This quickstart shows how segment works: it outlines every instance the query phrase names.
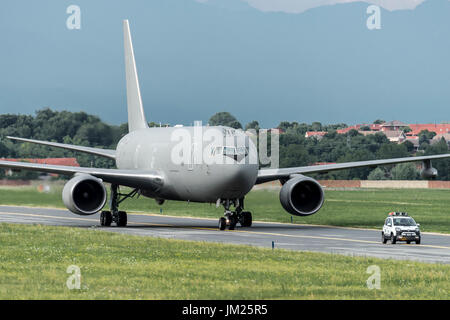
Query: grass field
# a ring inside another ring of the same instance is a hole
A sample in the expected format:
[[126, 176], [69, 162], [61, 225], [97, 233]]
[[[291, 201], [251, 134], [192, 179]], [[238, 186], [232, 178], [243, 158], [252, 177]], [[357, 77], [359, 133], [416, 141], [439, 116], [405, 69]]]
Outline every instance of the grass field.
[[[354, 190], [325, 190], [326, 201], [322, 209], [317, 213], [308, 217], [293, 217], [293, 223], [310, 224], [321, 224], [339, 226], [371, 228], [379, 229], [383, 224], [387, 213], [391, 211], [406, 211], [420, 224], [423, 232], [433, 232], [450, 233], [450, 190], [416, 189], [356, 189]], [[218, 218], [223, 215], [223, 208], [216, 208], [215, 205], [169, 201], [159, 207], [153, 199], [142, 198], [127, 200], [121, 205], [121, 209], [133, 212], [159, 213], [162, 209], [162, 214]], [[15, 187], [13, 188], [0, 188], [0, 204], [52, 207], [64, 208], [61, 198], [61, 187], [54, 187], [50, 193], [39, 193], [35, 187]], [[246, 199], [246, 209], [252, 211], [254, 220], [264, 221], [291, 222], [291, 216], [281, 207], [278, 196], [278, 191], [272, 190], [257, 190], [249, 193]]]
[[[375, 259], [376, 258], [350, 257], [320, 253], [296, 252], [239, 246], [171, 240], [124, 235], [91, 229], [60, 227], [0, 224], [0, 299], [388, 299], [450, 299], [450, 267], [445, 265]], [[71, 265], [77, 265], [81, 271], [81, 290], [69, 290], [66, 285], [68, 277], [67, 268]], [[370, 275], [366, 271], [370, 265], [377, 265], [381, 271], [381, 290], [368, 290], [366, 282]]]

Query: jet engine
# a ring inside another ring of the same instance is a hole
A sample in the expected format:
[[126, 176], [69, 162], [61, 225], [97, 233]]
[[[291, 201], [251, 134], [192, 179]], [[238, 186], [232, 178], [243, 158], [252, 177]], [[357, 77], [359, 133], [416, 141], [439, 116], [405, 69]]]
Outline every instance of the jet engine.
[[423, 163], [423, 167], [420, 174], [423, 179], [435, 179], [438, 175], [438, 171], [432, 165], [431, 160], [425, 160]]
[[422, 169], [421, 173], [420, 173], [422, 178], [425, 179], [429, 180], [430, 179], [434, 179], [438, 176], [438, 172], [436, 168], [430, 167], [431, 168], [426, 168]]
[[320, 184], [314, 179], [301, 175], [296, 175], [285, 182], [280, 191], [280, 201], [284, 209], [293, 215], [300, 216], [306, 216], [311, 215], [319, 211], [323, 204], [324, 200], [324, 193]]
[[72, 212], [79, 215], [91, 215], [100, 211], [106, 203], [107, 193], [102, 180], [87, 174], [81, 174], [74, 177], [66, 183], [63, 189], [62, 196], [63, 201], [66, 207]]

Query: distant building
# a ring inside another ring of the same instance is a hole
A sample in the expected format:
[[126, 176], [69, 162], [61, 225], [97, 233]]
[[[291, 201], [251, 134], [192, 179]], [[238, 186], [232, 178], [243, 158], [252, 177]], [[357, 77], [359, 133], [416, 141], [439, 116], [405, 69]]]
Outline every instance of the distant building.
[[414, 152], [417, 152], [420, 146], [419, 141], [419, 137], [417, 136], [407, 136], [405, 140], [404, 139], [403, 143], [407, 141], [411, 142], [414, 146]]
[[[9, 158], [1, 158], [1, 160], [7, 161], [20, 162], [24, 162], [41, 164], [56, 165], [67, 166], [80, 167], [80, 166], [77, 161], [76, 158], [55, 158], [33, 159], [29, 159], [23, 158], [19, 159]], [[7, 174], [11, 175], [12, 174], [12, 170], [6, 170]], [[53, 176], [59, 176], [56, 174], [50, 174]]]
[[77, 161], [76, 158], [49, 158], [35, 159], [19, 158], [15, 159], [11, 158], [3, 158], [1, 159], [5, 161], [24, 162], [54, 165], [73, 166], [78, 167], [80, 166]]
[[400, 130], [388, 130], [390, 131], [385, 131], [383, 132], [389, 140], [389, 141], [397, 143], [401, 143], [405, 141], [406, 140], [406, 136], [404, 132]]
[[407, 135], [418, 136], [421, 131], [426, 130], [430, 131], [431, 132], [435, 132], [437, 135], [441, 134], [450, 133], [450, 124], [410, 124], [409, 126], [412, 130], [411, 132], [407, 133]]
[[402, 131], [408, 127], [408, 125], [402, 122], [397, 120], [393, 120], [385, 123], [381, 125], [381, 130], [384, 131]]
[[339, 134], [344, 134], [348, 133], [351, 129], [355, 129], [354, 128], [348, 127], [349, 128], [339, 129], [335, 131]]
[[278, 128], [272, 128], [267, 130], [272, 134], [277, 134], [279, 135], [285, 132], [282, 129]]
[[315, 166], [322, 165], [328, 165], [337, 164], [334, 162], [316, 162], [309, 165]]
[[327, 132], [323, 131], [308, 131], [307, 133], [306, 131], [305, 137], [308, 138], [313, 137], [319, 140], [323, 138], [323, 136], [327, 134]]
[[349, 132], [349, 131], [353, 129], [359, 131], [365, 131], [360, 129], [366, 127], [367, 127], [370, 129], [366, 131], [375, 131], [377, 132], [381, 130], [381, 125], [379, 124], [358, 124], [356, 125], [350, 126], [346, 128], [342, 129], [338, 129], [337, 132], [339, 134], [345, 134]]
[[443, 134], [439, 134], [434, 137], [430, 142], [431, 145], [438, 143], [443, 138], [444, 138], [450, 148], [450, 133], [445, 133]]

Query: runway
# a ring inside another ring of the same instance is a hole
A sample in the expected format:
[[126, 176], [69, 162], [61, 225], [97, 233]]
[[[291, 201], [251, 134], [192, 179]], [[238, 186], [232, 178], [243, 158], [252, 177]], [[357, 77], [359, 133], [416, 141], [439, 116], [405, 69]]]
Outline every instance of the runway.
[[271, 248], [273, 241], [275, 249], [281, 248], [290, 250], [313, 251], [347, 255], [419, 261], [424, 262], [450, 264], [450, 235], [443, 235], [428, 233], [422, 233], [422, 245], [398, 243], [394, 245], [381, 243], [381, 231], [338, 227], [274, 223], [255, 222], [251, 228], [238, 228], [233, 231], [219, 231], [217, 227], [218, 219], [191, 218], [149, 214], [128, 214], [128, 226], [124, 228], [112, 227], [101, 227], [99, 223], [99, 214], [88, 216], [77, 216], [66, 210], [58, 209], [20, 207], [12, 206], [0, 206], [0, 222], [24, 224], [34, 224], [88, 228], [97, 228], [101, 230], [141, 236], [148, 236], [184, 240], [216, 242], [227, 244], [242, 244], [254, 246]]

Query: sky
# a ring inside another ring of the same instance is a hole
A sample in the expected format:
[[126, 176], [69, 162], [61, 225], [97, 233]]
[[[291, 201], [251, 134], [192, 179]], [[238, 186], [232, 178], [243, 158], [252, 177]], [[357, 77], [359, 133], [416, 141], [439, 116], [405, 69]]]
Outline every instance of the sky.
[[[275, 127], [282, 121], [337, 123], [368, 123], [378, 119], [392, 120], [396, 119], [411, 123], [450, 121], [450, 40], [450, 2], [446, 0], [164, 0], [95, 1], [79, 0], [43, 0], [37, 1], [3, 0], [0, 13], [0, 113], [31, 114], [45, 106], [57, 110], [83, 111], [100, 116], [105, 121], [112, 124], [124, 123], [127, 119], [123, 48], [122, 19], [129, 19], [145, 111], [148, 121], [189, 125], [198, 119], [206, 123], [210, 116], [219, 111], [229, 111], [244, 124], [256, 119], [264, 127]], [[70, 15], [65, 12], [70, 5], [78, 5], [81, 11], [80, 29], [67, 29], [66, 21]], [[366, 9], [373, 4], [380, 6], [381, 29], [369, 30], [366, 22], [370, 15]]]

